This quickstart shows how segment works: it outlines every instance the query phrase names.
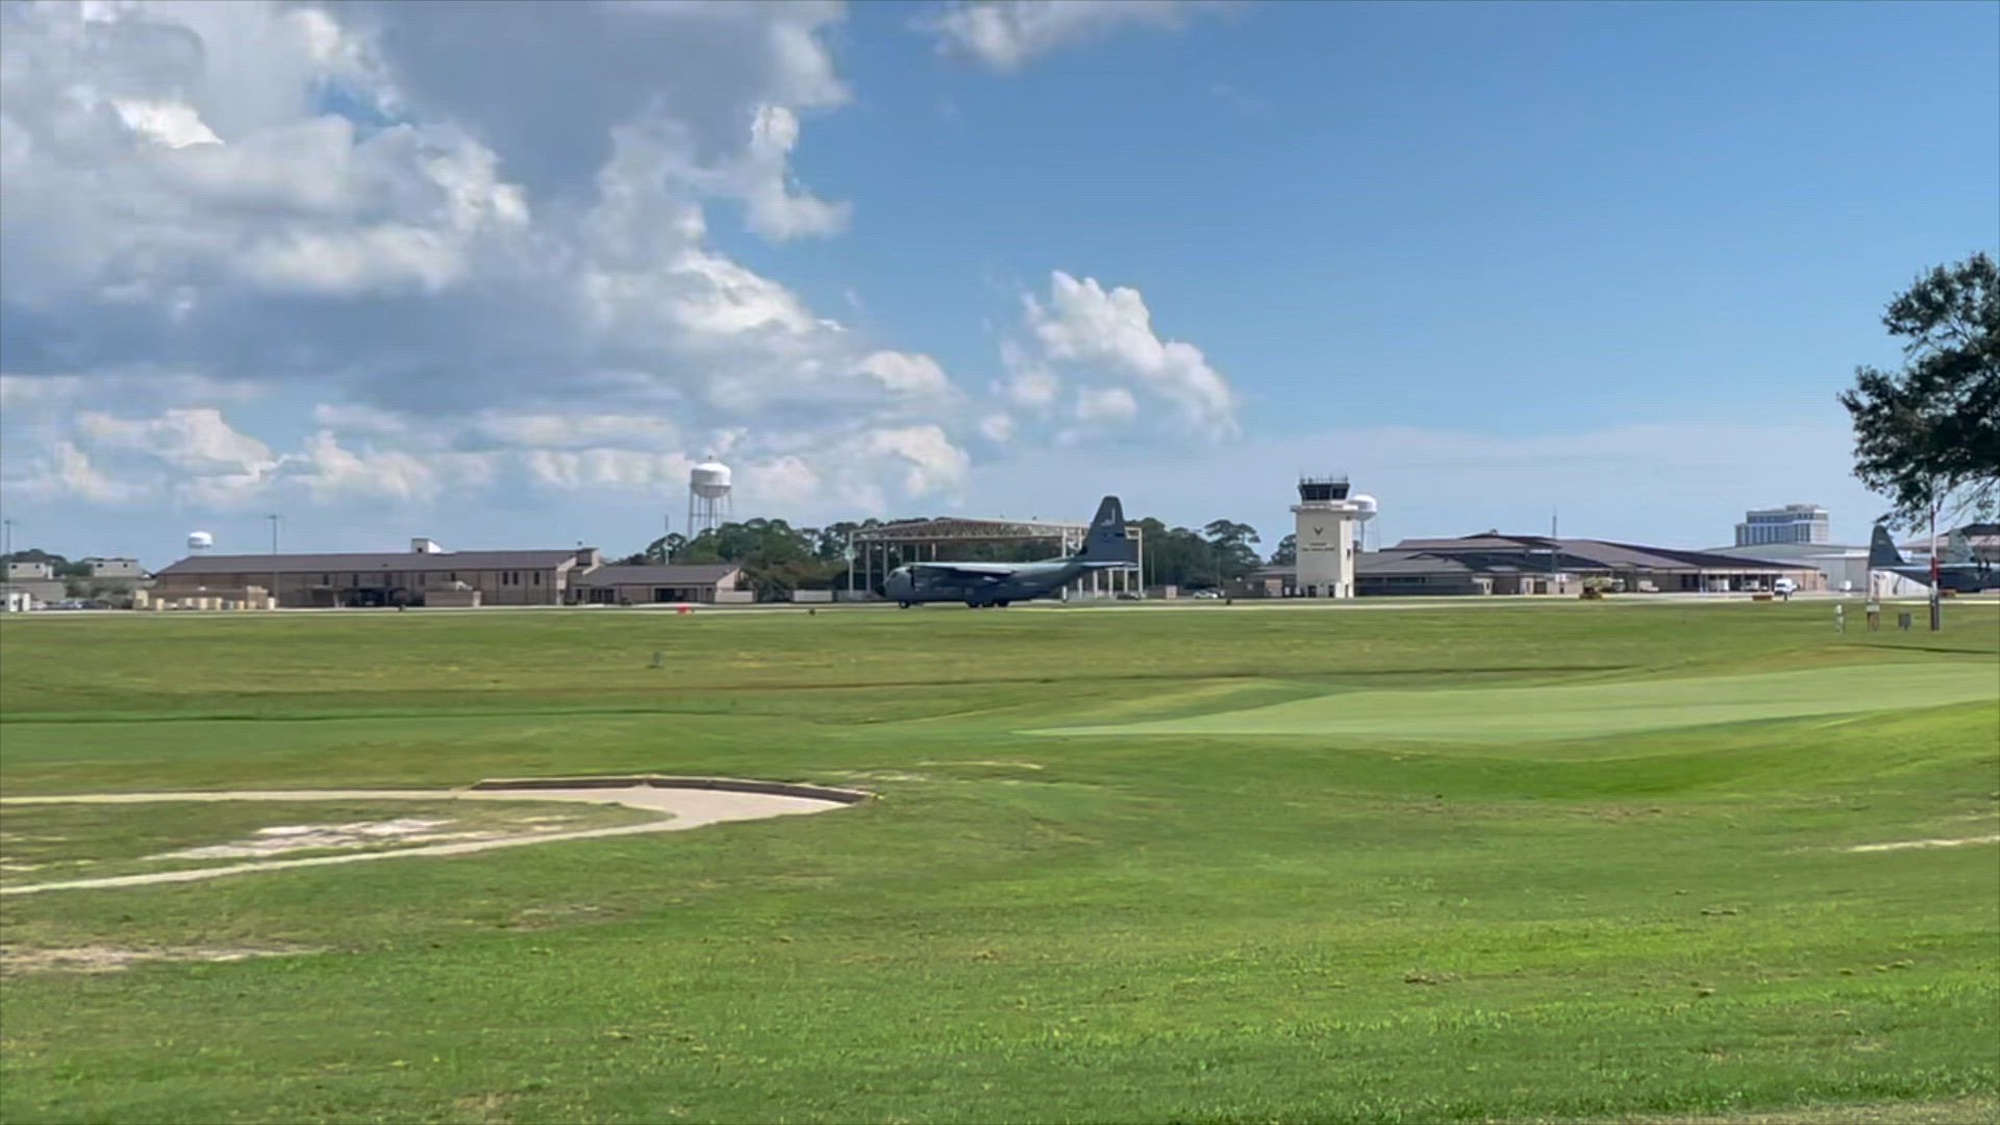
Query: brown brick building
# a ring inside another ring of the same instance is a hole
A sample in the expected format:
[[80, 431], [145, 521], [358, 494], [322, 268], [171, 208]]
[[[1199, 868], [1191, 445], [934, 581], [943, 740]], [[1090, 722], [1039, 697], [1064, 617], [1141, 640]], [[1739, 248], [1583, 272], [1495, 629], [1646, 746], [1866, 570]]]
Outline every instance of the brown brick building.
[[170, 605], [208, 599], [262, 604], [267, 591], [275, 590], [282, 608], [412, 605], [449, 606], [618, 605], [752, 601], [751, 592], [742, 586], [740, 567], [732, 564], [663, 566], [605, 565], [597, 548], [499, 551], [444, 551], [428, 539], [416, 539], [409, 552], [190, 556], [158, 571], [148, 600]]
[[406, 553], [357, 553], [191, 556], [158, 571], [152, 595], [161, 601], [208, 596], [229, 597], [252, 587], [275, 591], [282, 608], [313, 607], [445, 604], [478, 604], [492, 606], [561, 605], [571, 601], [567, 594], [574, 575], [600, 565], [596, 548], [500, 551], [443, 551], [421, 540], [419, 548]]

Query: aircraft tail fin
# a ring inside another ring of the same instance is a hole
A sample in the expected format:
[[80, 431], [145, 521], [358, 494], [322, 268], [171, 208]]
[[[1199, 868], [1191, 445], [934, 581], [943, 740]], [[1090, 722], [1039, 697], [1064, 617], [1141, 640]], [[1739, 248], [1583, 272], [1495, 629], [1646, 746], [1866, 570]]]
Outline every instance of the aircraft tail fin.
[[1882, 523], [1874, 526], [1868, 562], [1871, 569], [1883, 569], [1906, 565], [1906, 561], [1895, 545], [1888, 529]]
[[1136, 543], [1127, 537], [1127, 528], [1120, 499], [1116, 496], [1105, 496], [1102, 501], [1090, 526], [1081, 557], [1084, 562], [1091, 563], [1133, 565], [1137, 562]]
[[1959, 565], [1972, 563], [1976, 561], [1973, 551], [1962, 529], [1952, 531], [1947, 538], [1940, 560], [1948, 565]]

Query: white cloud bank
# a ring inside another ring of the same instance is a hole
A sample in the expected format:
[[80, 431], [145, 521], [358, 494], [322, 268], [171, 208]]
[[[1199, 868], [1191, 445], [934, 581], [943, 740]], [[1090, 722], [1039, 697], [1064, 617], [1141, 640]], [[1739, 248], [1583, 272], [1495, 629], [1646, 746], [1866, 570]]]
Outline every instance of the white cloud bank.
[[[457, 489], [669, 491], [697, 455], [726, 450], [747, 490], [805, 505], [953, 500], [979, 422], [936, 359], [865, 338], [712, 245], [708, 212], [718, 200], [739, 205], [747, 231], [774, 242], [841, 234], [854, 209], [800, 185], [791, 164], [813, 116], [850, 100], [825, 40], [845, 16], [841, 4], [348, 4], [325, 8], [249, 0], [220, 4], [138, 2], [7, 5], [0, 19], [0, 266], [3, 270], [0, 475], [9, 499], [237, 508], [261, 497], [323, 504], [426, 505]], [[484, 48], [468, 54], [459, 40], [479, 28]]]

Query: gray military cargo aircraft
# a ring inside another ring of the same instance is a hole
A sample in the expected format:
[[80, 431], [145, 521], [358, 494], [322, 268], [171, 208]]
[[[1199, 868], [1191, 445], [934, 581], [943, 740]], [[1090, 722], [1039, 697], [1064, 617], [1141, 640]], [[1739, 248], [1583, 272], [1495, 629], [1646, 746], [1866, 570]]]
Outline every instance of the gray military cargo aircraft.
[[886, 577], [883, 594], [904, 608], [921, 603], [962, 601], [970, 607], [1008, 606], [1011, 602], [1051, 596], [1077, 577], [1090, 571], [1133, 566], [1136, 561], [1136, 544], [1127, 537], [1121, 502], [1117, 496], [1106, 496], [1102, 501], [1080, 552], [1065, 558], [1025, 563], [923, 562], [899, 566]]
[[1895, 545], [1886, 527], [1879, 524], [1874, 527], [1869, 560], [1871, 570], [1887, 571], [1942, 590], [1971, 593], [2000, 586], [2000, 575], [1991, 564], [1976, 558], [1961, 533], [1953, 533], [1935, 564], [1911, 565]]

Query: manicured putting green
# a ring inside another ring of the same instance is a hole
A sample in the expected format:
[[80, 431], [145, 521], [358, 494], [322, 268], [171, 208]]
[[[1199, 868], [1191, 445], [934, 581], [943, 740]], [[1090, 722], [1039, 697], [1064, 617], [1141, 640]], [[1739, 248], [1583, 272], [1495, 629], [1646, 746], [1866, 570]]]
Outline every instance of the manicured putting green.
[[1252, 708], [1157, 721], [1041, 730], [1030, 733], [1069, 736], [1207, 736], [1301, 735], [1433, 741], [1505, 742], [1584, 738], [1671, 728], [1915, 708], [2000, 700], [2000, 667], [1989, 661], [1878, 664], [1728, 676], [1554, 686], [1338, 693]]

